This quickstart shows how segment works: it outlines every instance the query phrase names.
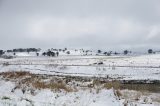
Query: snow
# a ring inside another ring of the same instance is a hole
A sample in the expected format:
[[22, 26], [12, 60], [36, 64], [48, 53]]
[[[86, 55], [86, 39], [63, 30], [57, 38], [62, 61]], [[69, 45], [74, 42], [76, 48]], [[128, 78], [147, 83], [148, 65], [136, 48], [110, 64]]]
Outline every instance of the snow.
[[[0, 64], [2, 64], [0, 67], [1, 71], [15, 70], [16, 71], [21, 70], [26, 71], [24, 70], [29, 71], [33, 73], [50, 74], [64, 75], [81, 76], [91, 76], [104, 77], [108, 76], [111, 78], [126, 80], [135, 80], [133, 79], [142, 80], [160, 80], [160, 54], [154, 54], [156, 55], [151, 55], [131, 56], [81, 56], [69, 56], [49, 57], [44, 57], [42, 56], [38, 57], [32, 56], [34, 57], [19, 57], [12, 59], [0, 59]], [[93, 64], [96, 63], [101, 62], [101, 61], [105, 64], [99, 65]], [[11, 64], [7, 66], [3, 66], [4, 63], [8, 62], [7, 63]]]
[[[12, 82], [8, 81], [2, 81], [1, 79], [0, 84], [0, 106], [33, 106], [31, 105], [38, 106], [124, 106], [123, 104], [125, 100], [123, 99], [119, 100], [115, 95], [113, 89], [108, 90], [106, 89], [100, 90], [98, 94], [96, 91], [97, 90], [94, 90], [90, 91], [89, 89], [81, 90], [80, 90], [76, 92], [67, 92], [63, 91], [59, 92], [52, 91], [48, 89], [37, 90], [36, 93], [36, 95], [31, 95], [28, 93], [23, 94], [21, 90], [19, 89], [18, 88], [15, 92], [11, 92], [11, 91], [15, 86], [16, 85]], [[133, 104], [137, 104], [137, 106], [157, 106], [160, 104], [150, 104], [150, 101], [148, 104], [138, 101], [140, 102], [128, 104], [128, 106], [132, 106]]]
[[[37, 56], [37, 53], [35, 52], [28, 52], [30, 53], [24, 52], [16, 52], [16, 54], [15, 55], [19, 57], [30, 57], [28, 56], [33, 57]], [[40, 53], [42, 52], [37, 52]]]
[[[90, 92], [89, 90], [80, 90], [77, 92], [73, 92], [65, 93], [64, 91], [60, 92], [54, 92], [48, 89], [41, 90], [37, 90], [37, 94], [35, 96], [27, 94], [23, 94], [22, 91], [18, 90], [17, 89], [14, 93], [10, 92], [14, 87], [14, 84], [11, 82], [0, 81], [0, 98], [7, 97], [10, 99], [0, 99], [0, 106], [22, 106], [30, 105], [39, 106], [61, 106], [100, 106], [120, 106], [121, 104], [122, 103], [118, 100], [117, 99], [112, 89], [110, 90], [103, 90], [98, 93], [97, 93], [94, 91]], [[2, 84], [3, 82], [3, 86]]]
[[[70, 51], [72, 55], [68, 55], [65, 53], [61, 52], [59, 57], [52, 57], [36, 56], [36, 53], [16, 53], [16, 58], [10, 59], [6, 59], [0, 58], [0, 72], [17, 71], [28, 71], [32, 73], [46, 75], [65, 75], [74, 76], [97, 77], [101, 77], [105, 78], [108, 77], [112, 79], [125, 80], [160, 80], [160, 54], [132, 56], [82, 56], [82, 53], [77, 50], [76, 54], [74, 50]], [[67, 92], [63, 91], [59, 92], [51, 91], [50, 89], [46, 89], [36, 90], [36, 95], [32, 95], [28, 93], [23, 94], [21, 89], [17, 89], [14, 93], [10, 91], [15, 87], [15, 83], [11, 81], [7, 81], [0, 77], [0, 106], [25, 106], [29, 105], [40, 106], [124, 106], [124, 99], [119, 100], [117, 96], [115, 96], [113, 89], [107, 90], [108, 89], [103, 89], [96, 93], [96, 90], [92, 90], [92, 92], [88, 89], [80, 89], [76, 92]], [[138, 106], [159, 106], [154, 104], [132, 103]], [[104, 63], [102, 65], [98, 65], [99, 61]], [[151, 96], [155, 96], [155, 94]]]

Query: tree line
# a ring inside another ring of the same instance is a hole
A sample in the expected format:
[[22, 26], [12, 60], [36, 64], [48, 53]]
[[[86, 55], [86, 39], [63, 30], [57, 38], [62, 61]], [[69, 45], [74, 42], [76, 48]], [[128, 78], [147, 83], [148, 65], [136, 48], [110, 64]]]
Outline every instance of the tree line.
[[27, 53], [32, 52], [38, 52], [42, 49], [38, 48], [39, 49], [35, 48], [17, 48], [19, 49], [8, 50], [5, 52], [29, 52]]
[[[0, 56], [4, 54], [5, 54], [5, 52], [9, 53], [13, 53], [15, 56], [16, 52], [26, 52], [30, 53], [31, 52], [35, 52], [38, 57], [39, 55], [38, 51], [39, 52], [42, 50], [39, 48], [17, 48], [19, 49], [5, 50], [7, 51], [1, 50], [0, 51]], [[50, 50], [49, 48], [47, 52], [43, 52], [42, 55], [45, 56], [51, 56], [49, 57], [59, 56], [59, 52], [66, 52], [66, 54], [70, 54], [70, 51], [67, 50], [67, 48], [61, 49], [55, 49], [51, 48]], [[121, 54], [121, 53], [109, 51], [108, 52], [104, 51], [106, 52], [102, 52], [102, 50], [97, 50], [97, 53], [99, 53], [95, 55], [102, 54], [108, 56], [112, 55], [110, 54], [115, 54], [116, 55]], [[153, 49], [148, 49], [148, 54], [152, 54], [157, 52], [152, 50]], [[132, 53], [132, 52], [128, 50], [124, 50], [123, 53], [125, 55], [130, 54], [128, 53]], [[91, 51], [88, 51], [90, 50], [85, 51], [82, 49], [83, 52], [86, 52], [86, 54]], [[75, 51], [77, 51], [76, 49]]]

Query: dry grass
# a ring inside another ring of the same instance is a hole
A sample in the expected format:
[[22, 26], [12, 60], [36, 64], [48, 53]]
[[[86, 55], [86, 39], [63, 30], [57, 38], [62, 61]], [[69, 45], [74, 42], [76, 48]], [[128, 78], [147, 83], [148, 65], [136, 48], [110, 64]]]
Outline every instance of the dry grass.
[[32, 76], [32, 74], [28, 72], [22, 71], [17, 72], [13, 72], [9, 71], [10, 72], [4, 72], [0, 73], [0, 75], [4, 77], [5, 78], [16, 79], [14, 78], [18, 79], [16, 78], [21, 78], [25, 76]]
[[159, 92], [160, 90], [160, 84], [122, 84], [121, 87], [123, 89], [136, 90], [136, 91], [147, 92], [147, 91], [152, 92]]
[[113, 88], [117, 90], [120, 89], [122, 84], [121, 85], [120, 81], [116, 81], [115, 79], [115, 81], [111, 81], [103, 82], [99, 80], [93, 80], [92, 85], [94, 86], [92, 87], [99, 86], [103, 88], [108, 89], [109, 89]]
[[[122, 89], [137, 90], [142, 92], [143, 91], [159, 91], [159, 85], [156, 85], [152, 84], [152, 86], [151, 86], [147, 84], [121, 84], [121, 82], [116, 80], [114, 81], [101, 81], [101, 79], [87, 80], [89, 79], [83, 79], [80, 77], [66, 77], [43, 75], [33, 74], [29, 72], [23, 71], [11, 71], [7, 72], [1, 72], [0, 75], [4, 80], [7, 80], [12, 81], [16, 83], [16, 88], [14, 89], [19, 89], [25, 86], [26, 87], [38, 89], [44, 89], [59, 90], [64, 90], [68, 92], [77, 91], [78, 88], [92, 88], [97, 90], [98, 93], [101, 89], [112, 89], [112, 88], [116, 90]], [[121, 96], [120, 92], [115, 93], [119, 96]], [[136, 99], [138, 100], [139, 96], [139, 94]]]
[[115, 93], [117, 96], [117, 97], [121, 98], [122, 96], [122, 94], [120, 90], [116, 90]]
[[92, 86], [93, 84], [94, 88], [96, 86], [100, 86], [102, 83], [98, 80], [93, 80]]
[[111, 88], [115, 89], [115, 95], [119, 97], [123, 96], [122, 95], [119, 89], [121, 88], [121, 83], [120, 82], [115, 80], [116, 81], [109, 81], [105, 82], [98, 80], [93, 80], [92, 84], [89, 84], [88, 87], [91, 88], [92, 88], [96, 89], [96, 93], [100, 93], [98, 92], [102, 89], [113, 89]]
[[117, 90], [121, 88], [121, 83], [118, 81], [111, 81], [104, 83], [104, 84], [103, 88], [109, 89], [113, 88]]
[[126, 99], [131, 99], [132, 100], [139, 101], [142, 95], [142, 93], [138, 91], [134, 91], [126, 90], [122, 90], [121, 93], [122, 93], [122, 97]]
[[153, 101], [156, 102], [160, 103], [160, 98], [156, 97], [158, 98], [152, 98]]
[[57, 83], [59, 82], [46, 82], [40, 81], [36, 81], [32, 83], [33, 84], [31, 85], [37, 89], [46, 89], [57, 90], [58, 91], [63, 90], [69, 92], [74, 91], [63, 82]]
[[[63, 80], [63, 79], [52, 78], [52, 79], [43, 76], [39, 76], [34, 74], [29, 73], [31, 72], [19, 71], [21, 72], [4, 72], [0, 73], [0, 76], [4, 76], [2, 77], [7, 80], [11, 80], [16, 82], [16, 87], [13, 89], [22, 88], [24, 87], [22, 86], [29, 87], [33, 87], [37, 89], [49, 89], [58, 91], [63, 90], [69, 92], [73, 91], [72, 88], [67, 85]], [[47, 82], [46, 80], [47, 78]]]

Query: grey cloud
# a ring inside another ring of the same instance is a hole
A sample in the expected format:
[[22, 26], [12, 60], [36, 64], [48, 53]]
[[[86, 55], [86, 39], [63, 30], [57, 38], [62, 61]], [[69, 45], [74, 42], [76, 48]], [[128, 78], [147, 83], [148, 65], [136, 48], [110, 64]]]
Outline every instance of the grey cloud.
[[70, 47], [93, 48], [116, 49], [114, 50], [125, 48], [135, 49], [136, 48], [146, 48], [146, 49], [150, 47], [158, 49], [158, 45], [160, 44], [160, 6], [159, 8], [160, 1], [158, 0], [108, 0], [44, 0], [0, 0], [0, 48], [6, 48], [29, 47], [40, 47], [44, 48], [51, 47]]

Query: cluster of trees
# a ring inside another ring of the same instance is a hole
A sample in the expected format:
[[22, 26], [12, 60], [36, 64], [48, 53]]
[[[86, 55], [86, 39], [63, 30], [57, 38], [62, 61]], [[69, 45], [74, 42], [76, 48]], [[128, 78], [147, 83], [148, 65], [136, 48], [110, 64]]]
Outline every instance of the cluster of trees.
[[148, 54], [152, 54], [153, 52], [152, 48], [151, 50], [150, 48], [148, 51]]
[[[51, 54], [55, 54], [54, 53], [57, 55], [58, 54], [59, 56], [59, 52], [65, 52], [66, 54], [70, 54], [70, 51], [66, 51], [69, 50], [67, 48], [61, 49], [56, 49], [50, 48], [52, 49], [48, 49], [48, 52], [54, 52], [53, 51], [55, 52]], [[47, 52], [44, 52], [44, 54], [47, 53]]]
[[104, 52], [103, 54], [109, 56], [111, 55], [112, 51], [108, 52]]
[[101, 50], [97, 50], [98, 55], [99, 54], [103, 54], [107, 56], [110, 56], [112, 54], [116, 55], [120, 53], [110, 51], [106, 52], [102, 52]]
[[63, 52], [67, 51], [67, 48], [61, 49], [56, 49], [52, 48], [47, 51], [58, 51], [56, 52], [60, 51], [64, 51]]
[[123, 54], [126, 55], [130, 53], [132, 53], [132, 51], [124, 50]]
[[[92, 55], [92, 51], [90, 50], [79, 49], [81, 54], [82, 52], [83, 54], [84, 55]], [[75, 53], [76, 52], [79, 50], [75, 49]]]
[[86, 50], [85, 53], [85, 55], [92, 55], [92, 51], [90, 50]]
[[70, 54], [70, 51], [67, 51], [66, 54]]
[[[148, 49], [148, 54], [152, 54], [156, 52], [151, 49]], [[126, 54], [131, 53], [131, 51], [125, 50], [124, 51], [124, 55], [128, 55]]]
[[0, 50], [0, 56], [4, 54], [4, 51], [2, 50]]
[[47, 56], [52, 57], [59, 56], [59, 52], [57, 51], [58, 52], [49, 51], [47, 52], [43, 52], [42, 54], [43, 56]]
[[103, 52], [101, 50], [97, 50], [97, 54], [98, 52], [99, 54]]
[[38, 48], [39, 49], [35, 48], [17, 48], [19, 49], [7, 50], [7, 52], [29, 52], [27, 53], [32, 52], [38, 52], [42, 49]]
[[[101, 50], [97, 50], [98, 55], [99, 54], [103, 54], [107, 56], [110, 56], [112, 54], [117, 55], [121, 53], [109, 51], [107, 52], [102, 52]], [[130, 53], [132, 53], [132, 52], [128, 50], [124, 50], [122, 54], [126, 55]]]

